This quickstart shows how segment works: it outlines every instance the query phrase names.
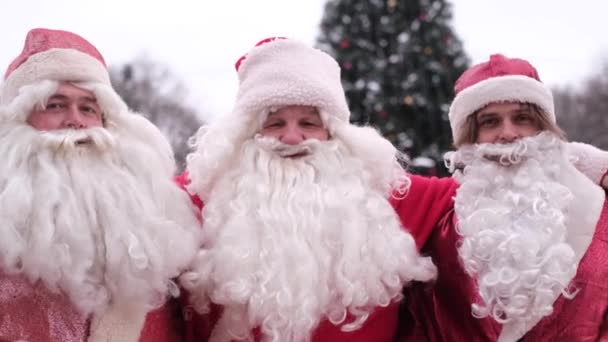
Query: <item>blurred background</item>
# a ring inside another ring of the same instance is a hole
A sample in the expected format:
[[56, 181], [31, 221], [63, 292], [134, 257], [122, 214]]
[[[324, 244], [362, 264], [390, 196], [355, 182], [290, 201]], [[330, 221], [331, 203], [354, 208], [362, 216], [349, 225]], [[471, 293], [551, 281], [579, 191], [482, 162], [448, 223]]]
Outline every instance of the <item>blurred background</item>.
[[3, 32], [0, 66], [5, 68], [20, 53], [27, 31], [36, 27], [70, 30], [80, 34], [97, 46], [109, 66], [114, 86], [132, 108], [151, 119], [171, 141], [181, 168], [188, 149], [186, 141], [201, 124], [217, 119], [231, 110], [238, 85], [233, 63], [261, 39], [279, 35], [298, 39], [324, 49], [338, 60], [342, 68], [342, 79], [352, 113], [352, 122], [374, 125], [401, 150], [411, 156], [410, 169], [415, 173], [445, 175], [440, 156], [451, 147], [452, 138], [447, 117], [455, 80], [470, 65], [484, 61], [494, 52], [526, 59], [536, 66], [543, 81], [554, 90], [558, 122], [571, 140], [586, 142], [608, 150], [608, 118], [603, 118], [608, 111], [608, 36], [605, 15], [608, 11], [608, 2], [592, 0], [565, 1], [529, 0], [299, 0], [236, 0], [230, 1], [194, 0], [108, 0], [92, 2], [71, 0], [20, 0], [0, 3], [0, 27]]

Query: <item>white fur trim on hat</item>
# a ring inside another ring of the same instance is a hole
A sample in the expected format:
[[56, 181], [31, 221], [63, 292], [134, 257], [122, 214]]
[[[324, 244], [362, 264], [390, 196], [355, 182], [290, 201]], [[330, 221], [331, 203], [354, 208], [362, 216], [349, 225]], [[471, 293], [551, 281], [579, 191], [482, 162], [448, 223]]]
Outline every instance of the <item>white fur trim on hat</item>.
[[297, 41], [289, 39], [280, 39], [254, 47], [249, 53], [239, 67], [238, 72], [240, 83], [235, 106], [235, 111], [251, 115], [262, 115], [272, 108], [278, 109], [290, 105], [302, 105], [315, 107], [320, 111], [346, 122], [348, 122], [350, 114], [341, 82], [339, 65], [333, 58], [324, 52]]
[[[0, 121], [6, 120], [13, 121], [25, 122], [30, 113], [38, 106], [43, 108], [49, 99], [57, 90], [62, 81], [44, 79], [32, 82], [21, 87], [17, 95], [0, 109]], [[105, 116], [106, 120], [114, 121], [119, 117], [127, 115], [129, 111], [127, 106], [118, 94], [114, 90], [111, 86], [104, 83], [94, 82], [69, 82], [79, 88], [92, 92]]]
[[510, 102], [508, 101], [532, 103], [538, 105], [546, 114], [551, 121], [555, 123], [554, 105], [552, 93], [543, 83], [537, 81], [531, 77], [518, 75], [503, 76], [493, 77], [466, 88], [457, 94], [451, 105], [449, 113], [449, 117], [452, 130], [453, 138], [457, 139], [462, 133], [464, 123], [469, 115], [491, 103], [498, 102]]
[[68, 49], [54, 48], [43, 52], [37, 53], [31, 56], [22, 64], [9, 75], [3, 85], [0, 97], [0, 104], [6, 105], [12, 101], [17, 95], [22, 86], [34, 83], [43, 80], [71, 81], [76, 82], [96, 82], [111, 86], [109, 74], [105, 66], [98, 60], [87, 54], [74, 49]]

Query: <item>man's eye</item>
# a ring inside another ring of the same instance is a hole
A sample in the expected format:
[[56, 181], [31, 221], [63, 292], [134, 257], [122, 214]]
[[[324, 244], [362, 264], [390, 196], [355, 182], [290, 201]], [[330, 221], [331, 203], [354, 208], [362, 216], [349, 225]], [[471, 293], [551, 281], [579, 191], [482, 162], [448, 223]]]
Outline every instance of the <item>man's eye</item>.
[[485, 119], [480, 122], [480, 126], [487, 127], [489, 127], [495, 125], [497, 122], [497, 120], [493, 119]]
[[64, 108], [64, 105], [60, 103], [49, 103], [46, 105], [46, 109], [59, 109]]
[[305, 120], [301, 121], [301, 125], [308, 127], [324, 127], [323, 122], [319, 120], [307, 119], [309, 120]]
[[98, 110], [95, 108], [91, 106], [82, 106], [81, 109], [82, 112], [85, 113], [89, 114], [96, 115], [98, 114]]
[[530, 116], [526, 115], [521, 115], [517, 117], [517, 121], [520, 122], [529, 122], [533, 119]]

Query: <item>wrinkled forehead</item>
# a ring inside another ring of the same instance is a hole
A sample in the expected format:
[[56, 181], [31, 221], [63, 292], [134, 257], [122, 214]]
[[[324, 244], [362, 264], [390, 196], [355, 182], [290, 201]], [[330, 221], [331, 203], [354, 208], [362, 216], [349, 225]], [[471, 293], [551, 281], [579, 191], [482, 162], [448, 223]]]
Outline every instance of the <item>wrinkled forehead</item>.
[[267, 117], [290, 116], [296, 117], [297, 116], [311, 116], [320, 117], [319, 111], [316, 107], [312, 106], [302, 105], [288, 105], [290, 106], [285, 106], [278, 108], [271, 108], [268, 113]]
[[32, 84], [26, 85], [21, 88], [17, 97], [9, 104], [3, 107], [4, 110], [0, 114], [0, 121], [8, 121], [25, 122], [33, 112], [45, 109], [51, 100], [64, 101], [68, 101], [84, 105], [91, 106], [101, 112], [104, 120], [119, 120], [128, 110], [125, 104], [111, 88], [97, 83], [49, 80], [44, 80]]
[[513, 101], [500, 101], [496, 102], [493, 102], [489, 104], [474, 112], [477, 116], [481, 115], [490, 114], [498, 114], [520, 112], [524, 111], [528, 112], [531, 111], [532, 104]]
[[328, 127], [327, 119], [328, 115], [324, 113], [314, 106], [304, 105], [289, 105], [285, 106], [268, 108], [259, 114], [255, 132], [259, 132], [266, 121], [279, 118], [284, 119], [290, 119], [307, 118], [320, 120], [323, 127], [326, 128]]
[[53, 94], [51, 94], [50, 98], [80, 99], [92, 102], [97, 102], [96, 96], [92, 91], [82, 87], [75, 83], [65, 81], [59, 83], [57, 88]]

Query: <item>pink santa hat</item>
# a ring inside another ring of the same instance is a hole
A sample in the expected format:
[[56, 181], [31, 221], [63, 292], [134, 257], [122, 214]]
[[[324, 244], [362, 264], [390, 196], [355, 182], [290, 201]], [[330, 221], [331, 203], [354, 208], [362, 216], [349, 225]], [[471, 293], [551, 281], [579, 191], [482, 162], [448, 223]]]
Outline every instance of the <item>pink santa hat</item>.
[[526, 60], [514, 58], [508, 58], [500, 54], [490, 55], [489, 61], [475, 65], [463, 73], [456, 82], [455, 87], [456, 95], [450, 107], [449, 116], [453, 137], [459, 137], [462, 133], [464, 122], [469, 115], [491, 103], [498, 102], [521, 102], [536, 104], [543, 110], [551, 121], [555, 123], [554, 104], [552, 94], [550, 89], [542, 83], [536, 69]]
[[95, 94], [106, 115], [117, 115], [121, 112], [126, 111], [126, 106], [112, 88], [108, 71], [104, 59], [99, 51], [92, 44], [82, 37], [74, 33], [66, 31], [41, 28], [36, 28], [28, 32], [22, 52], [14, 60], [6, 70], [0, 96], [0, 105], [9, 107], [12, 115], [23, 121], [31, 108], [25, 108], [38, 101], [37, 97], [45, 95], [37, 87], [44, 87], [44, 83], [65, 81], [88, 85]]
[[282, 37], [274, 37], [262, 40], [248, 53], [237, 61], [235, 66], [238, 72], [239, 86], [235, 107], [236, 111], [249, 114], [258, 113], [264, 116], [270, 111], [289, 105], [303, 105], [317, 107], [325, 123], [329, 123], [328, 119], [331, 117], [347, 123], [350, 115], [340, 76], [340, 68], [337, 62], [326, 53], [295, 40]]

